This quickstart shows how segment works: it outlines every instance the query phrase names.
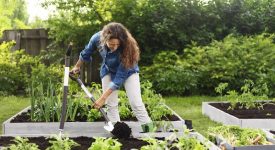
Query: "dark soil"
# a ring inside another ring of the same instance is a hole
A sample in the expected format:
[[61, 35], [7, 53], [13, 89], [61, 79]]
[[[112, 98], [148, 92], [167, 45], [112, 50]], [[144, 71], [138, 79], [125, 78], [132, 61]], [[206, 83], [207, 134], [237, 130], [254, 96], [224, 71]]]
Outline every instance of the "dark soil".
[[123, 122], [117, 122], [116, 124], [115, 122], [114, 128], [111, 132], [114, 136], [120, 139], [122, 138], [127, 139], [129, 138], [132, 132], [131, 128], [125, 123]]
[[[12, 123], [29, 122], [34, 122], [32, 121], [31, 120], [30, 113], [30, 109], [28, 112], [25, 112], [17, 116], [13, 119], [11, 121]], [[177, 121], [181, 120], [176, 116], [174, 115], [167, 115], [169, 116], [162, 117], [161, 120], [168, 121]], [[85, 116], [83, 117], [78, 117], [74, 118], [77, 119], [74, 121], [79, 122], [87, 122], [87, 117]], [[137, 118], [135, 117], [130, 117], [132, 118], [121, 119], [122, 123], [124, 121], [137, 121]], [[106, 120], [103, 117], [96, 120], [94, 121], [105, 121]], [[68, 120], [68, 122], [73, 122], [70, 120]], [[57, 122], [56, 120], [55, 122]]]
[[243, 119], [275, 119], [275, 103], [273, 102], [272, 102], [268, 104], [261, 103], [264, 104], [263, 109], [258, 108], [248, 109], [243, 108], [241, 109], [239, 108], [240, 104], [237, 104], [237, 106], [234, 110], [228, 109], [230, 105], [229, 103], [210, 103], [210, 105], [221, 110], [238, 118]]
[[[139, 149], [143, 146], [148, 144], [147, 142], [134, 138], [131, 138], [127, 139], [118, 139], [118, 140], [122, 145], [121, 149], [124, 150], [129, 150], [135, 148], [135, 149]], [[75, 147], [71, 149], [73, 150], [87, 150], [95, 140], [93, 138], [85, 137], [78, 137], [74, 138], [69, 138], [76, 142], [82, 146]], [[48, 141], [52, 139], [47, 139], [44, 137], [29, 137], [29, 143], [34, 143], [38, 145], [39, 147], [39, 149], [44, 150], [48, 147], [52, 146], [51, 145]], [[11, 137], [0, 137], [0, 146], [8, 146], [11, 144], [15, 144], [15, 142], [11, 141], [15, 138]]]

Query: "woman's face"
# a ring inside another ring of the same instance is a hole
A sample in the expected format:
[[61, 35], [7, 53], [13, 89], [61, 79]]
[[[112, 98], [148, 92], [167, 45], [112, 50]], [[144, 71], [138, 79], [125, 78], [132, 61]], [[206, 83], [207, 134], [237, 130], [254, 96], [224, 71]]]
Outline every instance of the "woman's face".
[[119, 39], [111, 39], [106, 42], [106, 43], [108, 47], [112, 52], [118, 50], [116, 49], [120, 46], [120, 42]]

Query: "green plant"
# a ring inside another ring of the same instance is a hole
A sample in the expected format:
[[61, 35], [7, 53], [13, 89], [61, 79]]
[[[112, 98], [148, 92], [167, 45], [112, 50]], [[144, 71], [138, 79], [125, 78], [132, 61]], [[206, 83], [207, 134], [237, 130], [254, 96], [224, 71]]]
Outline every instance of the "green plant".
[[170, 132], [174, 130], [174, 126], [173, 126], [172, 122], [168, 121], [160, 120], [162, 121], [154, 121], [155, 129], [153, 130], [158, 130], [159, 132], [159, 130], [163, 132]]
[[81, 102], [74, 99], [70, 96], [69, 97], [67, 101], [67, 113], [66, 115], [67, 119], [65, 120], [69, 119], [71, 121], [75, 121], [75, 118], [77, 114], [77, 110], [78, 111], [81, 104], [80, 104]]
[[130, 108], [125, 105], [120, 105], [119, 108], [119, 114], [121, 119], [126, 119], [132, 117], [133, 115], [130, 109]]
[[182, 65], [182, 62], [180, 56], [174, 51], [163, 51], [156, 55], [153, 60], [153, 65], [144, 67], [144, 71], [143, 75], [145, 79], [151, 81], [153, 86], [156, 91], [163, 94], [164, 95], [178, 95], [189, 94], [197, 88], [197, 80], [198, 74], [186, 68]]
[[165, 117], [169, 115], [172, 115], [173, 114], [171, 110], [167, 108], [164, 104], [159, 104], [157, 105], [152, 109], [149, 110], [150, 116], [153, 121], [159, 121], [163, 119], [163, 117]]
[[222, 102], [223, 98], [222, 100], [223, 97], [223, 94], [224, 90], [228, 87], [228, 83], [221, 83], [218, 85], [219, 86], [215, 88], [215, 90], [219, 95], [220, 93], [220, 99]]
[[48, 83], [48, 88], [47, 86], [45, 90], [43, 84], [41, 83], [36, 87], [32, 84], [30, 93], [31, 101], [31, 119], [34, 121], [44, 121], [48, 122], [57, 120], [56, 116], [59, 115], [57, 111], [61, 106], [61, 104], [57, 96], [56, 95], [54, 85], [53, 85], [50, 83], [52, 82]]
[[29, 142], [28, 138], [25, 138], [17, 136], [13, 141], [16, 143], [14, 144], [12, 144], [8, 147], [2, 149], [5, 150], [39, 150], [38, 145], [37, 145], [33, 143], [29, 143]]
[[206, 150], [208, 149], [197, 140], [197, 139], [189, 137], [180, 137], [180, 139], [179, 137], [173, 145], [173, 147], [175, 147], [179, 149], [180, 150]]
[[161, 120], [162, 117], [165, 117], [172, 114], [172, 111], [167, 108], [164, 104], [165, 104], [165, 101], [160, 94], [156, 94], [152, 87], [152, 83], [148, 81], [144, 82], [142, 82], [141, 85], [142, 97], [143, 101], [145, 104], [149, 114], [153, 121], [156, 121]]
[[149, 145], [142, 146], [141, 149], [142, 150], [169, 150], [168, 143], [166, 140], [158, 140], [154, 138], [145, 138], [141, 139], [149, 143]]
[[254, 85], [254, 82], [250, 80], [245, 80], [245, 85], [241, 87], [242, 94], [238, 94], [235, 90], [228, 91], [227, 93], [228, 94], [224, 96], [221, 94], [228, 85], [227, 83], [223, 84], [218, 84], [220, 85], [216, 88], [215, 88], [218, 93], [220, 93], [221, 97], [220, 99], [227, 99], [230, 103], [230, 107], [227, 109], [236, 109], [237, 104], [239, 104], [238, 108], [241, 109], [246, 108], [244, 109], [249, 109], [254, 108], [263, 109], [263, 106], [264, 104], [260, 102], [257, 102], [257, 100], [265, 100], [269, 98], [266, 95], [267, 92], [268, 94], [268, 89], [266, 84], [260, 85]]
[[117, 141], [116, 139], [108, 138], [107, 139], [102, 137], [97, 137], [96, 139], [95, 137], [95, 142], [93, 142], [91, 146], [90, 146], [88, 150], [120, 150], [122, 145], [122, 144]]
[[76, 147], [80, 145], [67, 137], [64, 137], [56, 135], [50, 138], [53, 138], [48, 142], [52, 144], [51, 146], [46, 149], [47, 150], [70, 150], [74, 147]]
[[23, 75], [24, 77], [24, 72], [21, 72], [20, 67], [16, 64], [15, 60], [15, 53], [11, 53], [11, 48], [14, 46], [15, 42], [13, 41], [11, 42], [4, 42], [0, 44], [0, 85], [1, 83], [0, 89], [0, 93], [2, 93], [2, 95], [15, 94], [20, 87], [20, 85], [23, 86], [24, 84]]
[[90, 109], [88, 113], [87, 120], [91, 122], [92, 122], [102, 117], [102, 114], [96, 109]]
[[245, 128], [241, 128], [237, 126], [218, 126], [216, 127], [211, 127], [208, 129], [208, 133], [209, 137], [211, 137], [216, 136], [226, 140], [226, 142], [227, 142], [233, 146], [237, 146], [254, 145], [265, 145], [270, 143], [267, 141], [265, 133], [260, 129]]

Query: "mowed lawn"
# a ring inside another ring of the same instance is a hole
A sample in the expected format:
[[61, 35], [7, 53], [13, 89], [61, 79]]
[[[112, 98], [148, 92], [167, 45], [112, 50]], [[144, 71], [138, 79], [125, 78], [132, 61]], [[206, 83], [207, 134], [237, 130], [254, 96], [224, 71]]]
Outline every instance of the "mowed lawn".
[[0, 134], [2, 134], [2, 123], [6, 120], [14, 115], [29, 105], [30, 105], [30, 101], [29, 98], [22, 97], [10, 96], [6, 97], [2, 97], [0, 96], [0, 129]]
[[[217, 97], [197, 96], [191, 96], [189, 97], [164, 97], [165, 101], [166, 99], [166, 104], [170, 107], [184, 119], [187, 120], [192, 120], [193, 126], [194, 129], [205, 136], [206, 136], [206, 132], [209, 126], [210, 127], [221, 125], [217, 123], [212, 121], [201, 113], [201, 106], [203, 101], [217, 101], [218, 99]], [[30, 105], [30, 101], [29, 98], [23, 97], [10, 96], [6, 97], [1, 97], [0, 95], [0, 125], [1, 123], [0, 130], [0, 134], [2, 134], [2, 123], [6, 120], [14, 115], [20, 111], [24, 108]]]
[[202, 114], [202, 102], [207, 101], [218, 101], [218, 97], [197, 96], [196, 96], [192, 96], [188, 97], [164, 97], [165, 101], [166, 99], [166, 104], [171, 108], [185, 120], [192, 120], [193, 128], [198, 132], [205, 136], [208, 134], [206, 134], [208, 127], [213, 127], [221, 124], [215, 122], [210, 120], [209, 118], [203, 115]]

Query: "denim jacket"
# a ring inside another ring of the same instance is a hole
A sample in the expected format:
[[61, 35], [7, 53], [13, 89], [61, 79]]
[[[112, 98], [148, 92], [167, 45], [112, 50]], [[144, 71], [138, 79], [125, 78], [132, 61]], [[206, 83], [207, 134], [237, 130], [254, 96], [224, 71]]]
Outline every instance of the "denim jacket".
[[116, 51], [112, 52], [111, 52], [107, 46], [101, 46], [100, 43], [100, 32], [95, 33], [91, 38], [89, 42], [85, 47], [85, 49], [81, 51], [80, 56], [79, 55], [80, 60], [85, 61], [87, 62], [92, 60], [91, 55], [93, 52], [98, 50], [101, 56], [103, 61], [102, 62], [100, 72], [100, 76], [102, 79], [105, 75], [110, 74], [112, 82], [109, 84], [109, 88], [113, 89], [111, 90], [116, 90], [120, 88], [120, 86], [124, 83], [126, 79], [134, 73], [135, 73], [139, 72], [139, 68], [137, 64], [132, 67], [133, 68], [126, 69], [123, 65], [120, 59], [120, 53], [122, 52], [122, 48], [120, 46]]

